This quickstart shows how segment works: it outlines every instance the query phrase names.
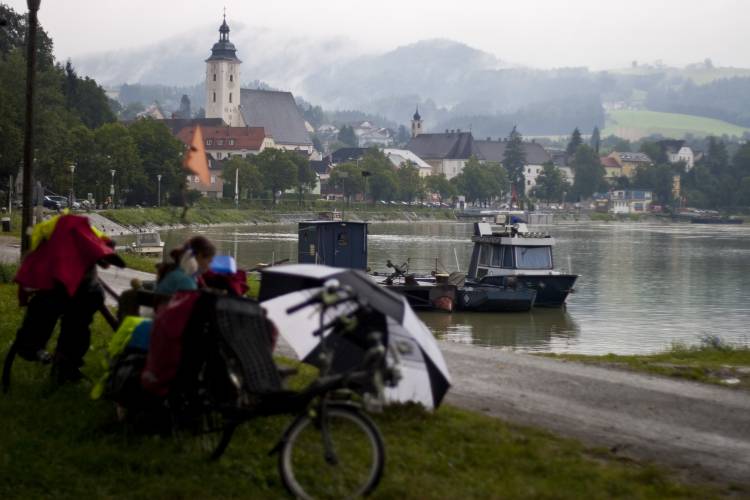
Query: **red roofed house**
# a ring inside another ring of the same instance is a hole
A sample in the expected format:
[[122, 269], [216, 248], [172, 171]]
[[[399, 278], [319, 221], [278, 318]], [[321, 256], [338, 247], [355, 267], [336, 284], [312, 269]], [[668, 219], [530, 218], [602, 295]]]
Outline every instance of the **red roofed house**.
[[604, 167], [605, 171], [605, 179], [611, 182], [615, 179], [623, 175], [623, 170], [621, 165], [613, 158], [609, 156], [600, 157], [600, 164]]
[[[201, 130], [208, 159], [210, 174], [210, 185], [205, 185], [200, 183], [197, 176], [189, 175], [187, 179], [187, 188], [200, 191], [204, 196], [221, 199], [223, 190], [222, 167], [224, 161], [236, 156], [246, 158], [252, 155], [256, 155], [266, 148], [275, 146], [273, 138], [267, 135], [263, 127], [236, 127], [216, 126], [214, 127], [201, 127]], [[187, 125], [176, 134], [177, 138], [185, 144], [189, 144], [195, 128]]]

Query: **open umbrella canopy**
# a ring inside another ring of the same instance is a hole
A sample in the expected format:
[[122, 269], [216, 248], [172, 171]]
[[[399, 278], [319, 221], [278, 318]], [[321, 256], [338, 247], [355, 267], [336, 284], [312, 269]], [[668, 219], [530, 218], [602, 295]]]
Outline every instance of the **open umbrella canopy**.
[[[385, 342], [398, 353], [402, 378], [397, 387], [386, 389], [386, 396], [389, 401], [416, 401], [429, 408], [438, 407], [450, 385], [450, 377], [443, 357], [431, 332], [418, 318], [405, 299], [376, 284], [364, 272], [317, 265], [300, 264], [270, 268], [263, 271], [260, 299], [269, 318], [276, 324], [280, 333], [303, 361], [315, 364], [320, 340], [312, 333], [319, 327], [320, 305], [309, 305], [290, 314], [286, 312], [289, 308], [304, 302], [320, 291], [320, 287], [328, 280], [335, 279], [341, 284], [349, 287], [375, 311], [380, 315], [383, 324], [379, 325], [386, 337]], [[364, 349], [351, 342], [338, 343], [333, 359], [340, 361], [339, 370], [357, 363], [364, 353]], [[335, 317], [350, 312], [355, 306], [349, 302], [335, 307], [327, 312], [326, 323]]]

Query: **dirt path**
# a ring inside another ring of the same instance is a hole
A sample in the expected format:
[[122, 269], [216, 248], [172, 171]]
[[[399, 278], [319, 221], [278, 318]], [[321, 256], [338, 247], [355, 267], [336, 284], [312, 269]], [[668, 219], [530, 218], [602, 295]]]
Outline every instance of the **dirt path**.
[[750, 393], [713, 386], [621, 371], [491, 349], [441, 342], [441, 347], [455, 383], [447, 397], [447, 402], [521, 424], [541, 427], [562, 435], [576, 438], [592, 446], [605, 446], [622, 455], [669, 465], [691, 476], [726, 483], [750, 484]]

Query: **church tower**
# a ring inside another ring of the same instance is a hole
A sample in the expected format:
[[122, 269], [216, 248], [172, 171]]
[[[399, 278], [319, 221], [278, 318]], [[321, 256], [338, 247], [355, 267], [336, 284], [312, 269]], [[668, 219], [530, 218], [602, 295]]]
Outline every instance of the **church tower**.
[[422, 134], [422, 120], [417, 107], [411, 123], [411, 137], [414, 138], [421, 134]]
[[241, 61], [237, 58], [235, 46], [229, 40], [228, 36], [230, 30], [226, 22], [226, 15], [219, 29], [220, 37], [218, 42], [213, 45], [211, 56], [206, 61], [206, 94], [205, 118], [221, 118], [230, 126], [245, 126], [240, 110], [240, 69]]

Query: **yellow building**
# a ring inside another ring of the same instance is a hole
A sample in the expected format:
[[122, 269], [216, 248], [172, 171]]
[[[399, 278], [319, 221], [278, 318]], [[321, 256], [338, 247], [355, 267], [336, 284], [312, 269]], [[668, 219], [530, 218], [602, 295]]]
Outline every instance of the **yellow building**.
[[638, 167], [646, 167], [652, 165], [652, 161], [646, 154], [642, 153], [618, 152], [613, 152], [608, 156], [611, 158], [621, 167], [622, 175], [623, 175], [629, 178], [633, 178]]

